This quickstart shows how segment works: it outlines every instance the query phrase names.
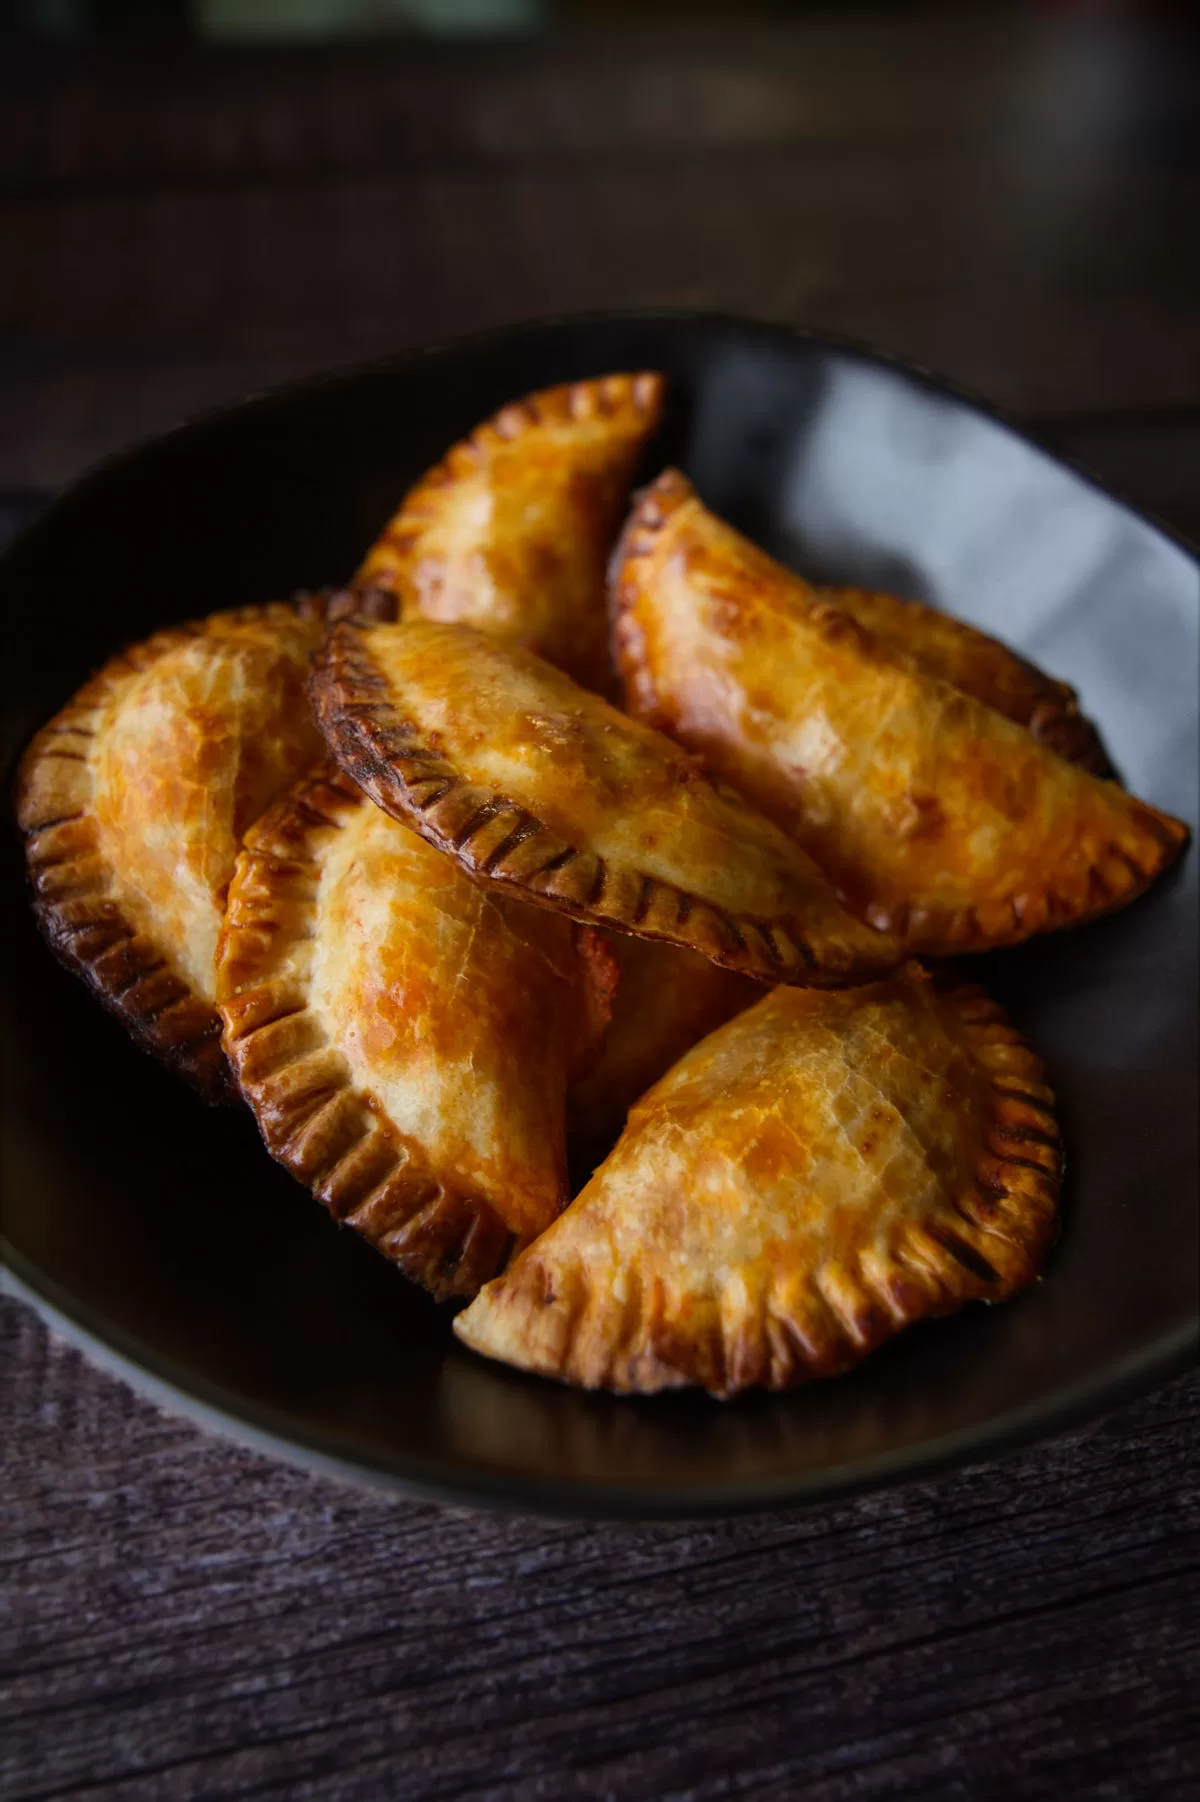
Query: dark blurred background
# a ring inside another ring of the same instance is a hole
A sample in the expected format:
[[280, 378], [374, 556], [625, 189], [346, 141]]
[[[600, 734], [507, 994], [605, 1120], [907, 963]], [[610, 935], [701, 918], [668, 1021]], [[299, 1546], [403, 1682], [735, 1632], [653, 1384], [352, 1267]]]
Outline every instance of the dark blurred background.
[[754, 313], [869, 339], [978, 389], [1178, 526], [1200, 535], [1200, 76], [1192, 8], [1162, 4], [789, 4], [781, 0], [176, 0], [0, 0], [0, 509], [11, 519], [109, 449], [264, 385], [513, 319], [567, 309], [666, 304]]
[[[327, 38], [342, 35], [376, 36], [403, 32], [447, 35], [534, 32], [570, 23], [619, 20], [631, 24], [704, 17], [735, 22], [754, 17], [778, 19], [823, 9], [812, 0], [15, 0], [15, 19], [26, 30], [57, 35], [145, 30], [173, 30], [217, 37]], [[1120, 0], [1046, 0], [1047, 9], [1102, 14], [1186, 11], [1185, 5], [1124, 3]], [[889, 7], [877, 4], [875, 11], [919, 10], [908, 0], [898, 0]], [[962, 12], [972, 0], [963, 0], [951, 10]], [[845, 10], [826, 1], [826, 12]]]

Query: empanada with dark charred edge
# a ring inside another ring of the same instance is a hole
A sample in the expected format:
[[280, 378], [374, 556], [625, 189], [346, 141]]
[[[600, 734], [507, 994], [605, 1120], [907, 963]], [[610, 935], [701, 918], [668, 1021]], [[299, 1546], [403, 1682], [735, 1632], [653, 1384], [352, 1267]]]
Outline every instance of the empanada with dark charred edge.
[[770, 559], [704, 508], [683, 476], [671, 470], [640, 497], [614, 565], [612, 596], [615, 646], [630, 710], [703, 756], [811, 853], [857, 915], [902, 937], [912, 949], [935, 955], [1017, 942], [1041, 930], [1073, 925], [1129, 902], [1170, 863], [1188, 836], [1186, 826], [1051, 752], [1015, 722], [933, 675]]
[[320, 722], [337, 762], [383, 808], [411, 825], [478, 879], [586, 922], [694, 948], [715, 962], [772, 980], [833, 985], [862, 979], [896, 963], [896, 947], [840, 908], [825, 877], [799, 848], [738, 796], [717, 786], [697, 760], [660, 734], [628, 718], [533, 654], [467, 626], [418, 620], [396, 626], [341, 623], [331, 631], [314, 664], [313, 690]]
[[405, 614], [465, 623], [517, 638], [591, 688], [612, 688], [605, 600], [605, 564], [628, 503], [628, 491], [642, 450], [658, 423], [662, 407], [663, 377], [645, 372], [614, 375], [552, 387], [511, 404], [461, 442], [416, 484], [363, 563], [358, 579], [395, 588]]
[[495, 1271], [515, 1236], [536, 1233], [550, 1223], [567, 1199], [564, 1109], [568, 1079], [599, 1030], [584, 932], [478, 887], [415, 834], [386, 815], [335, 771], [327, 769], [303, 781], [250, 829], [231, 884], [216, 972], [226, 1051], [269, 1150], [330, 1209], [437, 1296], [470, 1295]]
[[593, 1143], [619, 1132], [630, 1106], [698, 1040], [764, 995], [763, 984], [750, 977], [725, 969], [691, 950], [623, 934], [605, 935], [618, 970], [611, 1018], [592, 1069], [573, 1084], [568, 1096], [568, 1127], [579, 1138]]
[[309, 657], [321, 637], [327, 610], [345, 606], [347, 597], [324, 595], [221, 613], [158, 633], [112, 658], [34, 738], [22, 762], [17, 802], [39, 925], [62, 962], [82, 976], [143, 1045], [187, 1077], [210, 1101], [222, 1098], [228, 1084], [214, 999], [214, 957], [228, 883], [245, 828], [324, 751], [306, 693]]
[[632, 1109], [623, 1138], [577, 1199], [454, 1323], [460, 1339], [479, 1353], [573, 1383], [635, 1393], [696, 1384], [724, 1398], [755, 1384], [776, 1390], [846, 1369], [906, 1325], [976, 1298], [998, 1300], [1033, 1280], [1053, 1235], [1060, 1178], [1059, 1138], [1042, 1067], [998, 1007], [976, 986], [936, 987], [913, 966], [912, 973], [838, 994], [780, 988], [697, 1045]]
[[1082, 714], [1075, 690], [1063, 681], [1052, 678], [999, 641], [960, 620], [918, 601], [854, 588], [823, 588], [817, 592], [850, 613], [862, 626], [895, 647], [914, 656], [929, 673], [972, 696], [1026, 728], [1043, 745], [1100, 777], [1111, 778], [1116, 774], [1095, 726]]

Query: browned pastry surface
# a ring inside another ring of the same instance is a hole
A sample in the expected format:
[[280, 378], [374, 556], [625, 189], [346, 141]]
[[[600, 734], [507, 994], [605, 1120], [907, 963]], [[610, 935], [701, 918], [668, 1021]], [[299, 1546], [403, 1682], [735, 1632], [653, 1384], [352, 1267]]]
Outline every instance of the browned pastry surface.
[[1058, 756], [1012, 720], [931, 674], [912, 656], [881, 639], [709, 513], [680, 474], [669, 470], [639, 498], [615, 562], [612, 591], [615, 643], [630, 709], [704, 757], [809, 851], [856, 913], [923, 952], [938, 953], [1017, 942], [1040, 930], [1073, 925], [1119, 906], [1144, 890], [1173, 859], [1188, 836], [1186, 826]]
[[582, 920], [694, 948], [729, 968], [784, 982], [838, 984], [878, 973], [896, 962], [895, 944], [847, 914], [812, 861], [740, 797], [714, 784], [699, 761], [660, 734], [628, 718], [531, 653], [466, 626], [418, 620], [398, 625], [339, 624], [330, 632], [314, 664], [314, 692], [319, 720], [336, 760], [383, 808], [408, 822], [477, 878]]
[[1034, 1279], [1054, 1232], [1061, 1157], [1051, 1097], [1040, 1062], [981, 988], [957, 985], [937, 988], [913, 965], [902, 976], [837, 993], [780, 988], [697, 1045], [634, 1107], [619, 1144], [571, 1206], [454, 1323], [463, 1342], [489, 1356], [579, 1385], [637, 1392], [696, 1384], [723, 1398], [754, 1384], [776, 1389], [846, 1369], [907, 1324], [978, 1298], [998, 1300]]
[[471, 1295], [504, 1257], [513, 1238], [546, 1227], [567, 1200], [564, 1111], [567, 1083], [601, 1026], [588, 956], [579, 953], [576, 927], [473, 885], [454, 864], [369, 802], [345, 777], [327, 768], [303, 780], [249, 831], [230, 889], [216, 972], [229, 1058], [270, 1151], [332, 1211], [438, 1296]]
[[605, 602], [605, 563], [624, 513], [637, 460], [660, 417], [664, 379], [655, 373], [619, 374], [552, 387], [510, 404], [459, 443], [415, 485], [361, 566], [359, 579], [396, 589], [406, 614], [464, 622], [523, 641], [588, 687], [606, 691], [612, 684]]
[[1025, 727], [1041, 743], [1101, 778], [1111, 778], [1115, 772], [1095, 725], [1082, 714], [1076, 692], [1069, 684], [1050, 676], [1000, 642], [963, 621], [919, 601], [855, 588], [826, 588], [819, 591], [880, 638], [915, 657], [926, 670]]
[[618, 969], [611, 1018], [593, 1067], [573, 1085], [568, 1096], [568, 1123], [571, 1131], [592, 1144], [619, 1131], [630, 1106], [698, 1040], [764, 995], [762, 983], [724, 968], [688, 949], [624, 934], [604, 935]]
[[326, 611], [339, 612], [346, 597], [321, 596], [227, 612], [159, 632], [112, 658], [34, 738], [22, 762], [17, 803], [39, 924], [60, 959], [84, 978], [144, 1046], [185, 1075], [210, 1099], [220, 1099], [227, 1081], [214, 998], [214, 957], [227, 886], [243, 833], [263, 809], [322, 753], [306, 692], [309, 657], [322, 633]]

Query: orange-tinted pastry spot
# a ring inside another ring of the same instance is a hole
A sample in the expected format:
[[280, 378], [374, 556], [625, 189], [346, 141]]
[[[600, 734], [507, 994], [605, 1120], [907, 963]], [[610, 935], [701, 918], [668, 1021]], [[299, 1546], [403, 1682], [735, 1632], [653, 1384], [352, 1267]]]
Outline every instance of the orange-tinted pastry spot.
[[[1187, 838], [1185, 826], [1048, 748], [1032, 729], [1037, 704], [1024, 725], [942, 677], [955, 666], [963, 680], [978, 677], [978, 657], [958, 639], [937, 638], [928, 668], [912, 651], [920, 632], [887, 614], [888, 638], [866, 629], [851, 611], [776, 564], [703, 507], [684, 477], [670, 470], [644, 494], [632, 516], [613, 570], [614, 638], [630, 709], [704, 758], [811, 854], [855, 915], [928, 954], [1014, 943], [1040, 931], [1083, 922], [1133, 899], [1169, 864]], [[1012, 667], [995, 676], [995, 657], [988, 666], [1001, 690]]]
[[847, 1368], [914, 1319], [950, 1311], [971, 1298], [1000, 1299], [1033, 1279], [1054, 1232], [1060, 1165], [1058, 1134], [1040, 1063], [981, 989], [961, 986], [937, 988], [914, 969], [898, 978], [839, 993], [778, 989], [691, 1049], [633, 1108], [619, 1144], [565, 1213], [482, 1292], [454, 1326], [463, 1342], [486, 1355], [579, 1385], [636, 1393], [695, 1384], [723, 1397], [755, 1384], [778, 1389]]
[[913, 657], [929, 674], [970, 695], [1028, 729], [1041, 744], [1100, 777], [1113, 777], [1114, 770], [1096, 728], [1081, 712], [1077, 693], [1066, 683], [1049, 676], [998, 641], [962, 621], [915, 600], [852, 588], [825, 588], [819, 592], [883, 641]]
[[415, 485], [362, 564], [357, 581], [391, 586], [400, 597], [406, 617], [465, 622], [537, 650], [587, 686], [603, 691], [612, 687], [605, 603], [605, 567], [624, 511], [635, 466], [660, 417], [664, 382], [656, 373], [617, 374], [547, 389], [508, 406], [458, 444]]
[[188, 640], [130, 680], [101, 737], [96, 756], [95, 810], [102, 841], [128, 889], [128, 906], [143, 926], [168, 933], [182, 971], [196, 993], [213, 998], [213, 963], [227, 888], [243, 834], [266, 806], [318, 758], [323, 746], [306, 698], [307, 661], [320, 636], [317, 624], [296, 620]]
[[763, 985], [749, 977], [724, 969], [693, 951], [628, 935], [605, 935], [617, 969], [611, 1021], [592, 1068], [573, 1084], [567, 1099], [570, 1129], [591, 1142], [618, 1132], [631, 1105], [697, 1041], [763, 995]]
[[416, 835], [374, 806], [350, 783], [327, 770], [302, 782], [250, 831], [232, 883], [218, 961], [218, 991], [228, 1054], [269, 1148], [321, 1201], [437, 1295], [471, 1295], [503, 1258], [514, 1235], [537, 1234], [566, 1202], [565, 1094], [570, 1076], [587, 1055], [607, 1009], [593, 998], [593, 962], [579, 950], [573, 925], [487, 893]]
[[22, 763], [17, 802], [39, 923], [62, 962], [84, 978], [145, 1048], [169, 1063], [212, 1100], [226, 1096], [228, 1084], [214, 999], [214, 957], [228, 886], [243, 833], [254, 818], [320, 754], [322, 742], [305, 692], [309, 659], [322, 634], [328, 595], [222, 613], [159, 633], [113, 658], [33, 740]]
[[693, 948], [726, 967], [774, 981], [840, 984], [894, 965], [896, 946], [846, 913], [810, 858], [741, 797], [716, 784], [700, 761], [663, 735], [619, 712], [534, 655], [466, 626], [417, 621], [396, 626], [337, 625], [316, 659], [313, 696], [327, 743], [343, 769], [383, 807], [409, 823], [478, 879], [585, 922]]
[[[38, 919], [52, 946], [144, 1044], [212, 1099], [241, 1093], [271, 1154], [329, 1210], [437, 1298], [469, 1301], [454, 1330], [473, 1351], [567, 1383], [634, 1394], [695, 1385], [720, 1398], [844, 1371], [913, 1321], [1011, 1295], [1037, 1276], [1055, 1231], [1062, 1157], [1052, 1093], [1038, 1058], [985, 991], [903, 960], [1013, 943], [1120, 907], [1152, 883], [1187, 839], [1183, 825], [1123, 791], [1074, 691], [987, 635], [914, 600], [803, 582], [707, 511], [683, 476], [669, 469], [637, 499], [605, 576], [633, 476], [663, 412], [663, 377], [634, 371], [559, 385], [510, 404], [455, 445], [413, 487], [346, 589], [168, 628], [112, 659], [35, 738], [23, 761], [17, 800]], [[608, 1153], [572, 1202], [567, 1172]]]

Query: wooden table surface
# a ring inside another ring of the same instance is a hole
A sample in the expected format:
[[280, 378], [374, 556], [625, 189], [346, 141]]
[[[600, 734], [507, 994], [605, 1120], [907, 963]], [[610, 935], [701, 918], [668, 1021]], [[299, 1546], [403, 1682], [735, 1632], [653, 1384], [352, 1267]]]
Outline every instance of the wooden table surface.
[[[1183, 532], [1200, 532], [1200, 64], [1180, 31], [960, 10], [913, 18], [841, 8], [783, 25], [474, 46], [390, 45], [299, 51], [3, 47], [0, 69], [0, 530], [101, 454], [203, 407], [309, 372], [522, 316], [607, 305], [680, 304], [753, 312], [869, 338], [981, 390]], [[827, 1510], [700, 1526], [617, 1528], [502, 1518], [403, 1503], [282, 1467], [162, 1414], [59, 1344], [16, 1303], [4, 1305], [0, 1424], [7, 1477], [0, 1794], [34, 1798], [519, 1798], [938, 1797], [1185, 1797], [1200, 1788], [1200, 1381], [1189, 1378], [1087, 1430], [991, 1466]]]

